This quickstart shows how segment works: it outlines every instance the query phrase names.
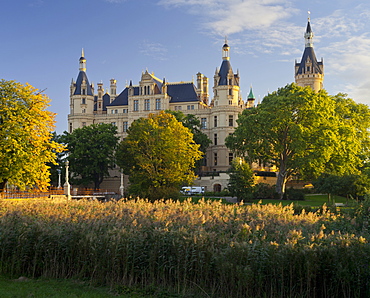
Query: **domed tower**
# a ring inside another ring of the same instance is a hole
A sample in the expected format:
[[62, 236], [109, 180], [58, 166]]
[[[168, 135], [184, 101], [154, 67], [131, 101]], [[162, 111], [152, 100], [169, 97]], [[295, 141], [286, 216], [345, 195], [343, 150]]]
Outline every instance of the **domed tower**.
[[71, 132], [76, 128], [83, 126], [92, 124], [93, 121], [92, 118], [94, 111], [94, 88], [92, 84], [90, 84], [86, 74], [86, 60], [84, 56], [84, 51], [82, 48], [82, 53], [79, 62], [79, 73], [76, 82], [72, 81], [70, 88], [70, 113], [68, 117], [69, 119], [69, 131]]
[[305, 39], [305, 49], [300, 63], [295, 62], [295, 80], [296, 84], [302, 87], [309, 86], [315, 91], [323, 90], [324, 71], [323, 58], [321, 61], [317, 61], [313, 46], [313, 33], [311, 27], [310, 20], [310, 16], [308, 16], [308, 21], [306, 31], [304, 35]]
[[234, 74], [231, 66], [229, 52], [230, 48], [225, 39], [225, 43], [222, 48], [222, 61], [220, 69], [216, 69], [214, 77], [214, 85], [213, 89], [214, 93], [214, 98], [212, 102], [213, 106], [227, 105], [228, 106], [237, 106], [240, 104], [240, 100], [239, 73]]

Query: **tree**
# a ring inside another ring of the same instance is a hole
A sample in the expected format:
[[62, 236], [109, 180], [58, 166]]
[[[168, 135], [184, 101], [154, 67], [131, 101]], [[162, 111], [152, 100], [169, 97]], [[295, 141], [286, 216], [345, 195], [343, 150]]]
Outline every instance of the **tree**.
[[323, 174], [314, 181], [313, 182], [315, 189], [319, 192], [328, 194], [328, 201], [332, 200], [331, 199], [331, 195], [336, 195], [355, 198], [357, 199], [369, 193], [370, 185], [370, 178], [366, 175], [358, 175], [352, 174], [348, 175], [340, 176], [329, 174]]
[[191, 183], [195, 178], [193, 170], [196, 161], [202, 158], [202, 152], [199, 151], [199, 145], [194, 142], [192, 134], [189, 129], [183, 126], [174, 116], [164, 112], [157, 114], [151, 114], [146, 118], [141, 118], [133, 122], [127, 132], [127, 136], [120, 144], [116, 152], [117, 163], [129, 177], [130, 185], [129, 190], [131, 194], [156, 200], [162, 198], [167, 198], [178, 193], [180, 186], [184, 183]]
[[0, 85], [0, 189], [1, 193], [8, 183], [23, 189], [28, 186], [37, 187], [44, 190], [49, 184], [49, 167], [46, 163], [54, 162], [56, 153], [64, 150], [63, 146], [51, 140], [55, 114], [45, 109], [49, 106], [50, 99], [39, 90], [28, 84], [23, 85], [14, 81], [1, 80]]
[[309, 179], [317, 177], [322, 173], [328, 172], [341, 175], [356, 173], [362, 162], [362, 157], [368, 154], [368, 132], [370, 116], [369, 109], [364, 105], [356, 104], [342, 94], [335, 96], [330, 96], [323, 90], [315, 92], [309, 87], [302, 88], [294, 84], [290, 84], [265, 97], [262, 103], [255, 108], [244, 110], [238, 121], [239, 125], [233, 134], [227, 138], [226, 145], [237, 154], [245, 155], [249, 162], [257, 161], [268, 162], [275, 166], [279, 171], [277, 181], [276, 190], [281, 199], [284, 195], [286, 182], [294, 176]]
[[[61, 176], [61, 181], [65, 179], [65, 173], [64, 169], [65, 167], [66, 151], [62, 151], [64, 152], [54, 152], [56, 153], [56, 157], [55, 161], [47, 163], [47, 165], [51, 168], [49, 169], [50, 173], [50, 184], [55, 187], [58, 185], [59, 176], [59, 172]], [[59, 135], [55, 132], [53, 132], [52, 135], [52, 141], [53, 141], [62, 145], [62, 146], [66, 146], [63, 142], [63, 135]]]
[[[209, 146], [212, 142], [206, 134], [201, 131], [201, 123], [200, 121], [195, 115], [191, 114], [184, 115], [181, 111], [176, 111], [166, 110], [166, 112], [175, 116], [175, 118], [191, 131], [193, 135], [193, 139], [195, 143], [200, 145], [199, 151], [203, 152], [204, 157]], [[202, 167], [202, 159], [196, 162], [196, 167], [199, 172], [201, 165]]]
[[109, 169], [114, 168], [115, 162], [115, 152], [119, 139], [116, 135], [117, 129], [115, 125], [111, 124], [99, 123], [101, 124], [94, 124], [80, 128], [75, 129], [71, 134], [65, 132], [65, 134], [62, 139], [67, 145], [67, 149], [69, 150], [68, 160], [70, 163], [70, 170], [73, 174], [71, 181], [76, 184], [87, 186], [93, 182], [95, 190], [99, 188], [105, 177], [109, 176]]
[[254, 182], [254, 174], [249, 164], [244, 161], [241, 157], [239, 160], [235, 159], [233, 160], [232, 165], [228, 172], [229, 172], [230, 179], [229, 177], [228, 190], [232, 196], [236, 196], [239, 202], [243, 200], [248, 200], [252, 199], [252, 195]]

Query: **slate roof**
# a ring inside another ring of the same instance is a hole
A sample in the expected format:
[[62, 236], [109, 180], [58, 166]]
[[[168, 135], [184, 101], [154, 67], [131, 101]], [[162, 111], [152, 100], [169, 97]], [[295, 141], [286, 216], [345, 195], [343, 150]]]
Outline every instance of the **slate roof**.
[[310, 24], [310, 22], [308, 21], [306, 29], [306, 33], [311, 33], [312, 32]]
[[182, 83], [178, 84], [171, 84], [167, 85], [167, 93], [171, 98], [170, 103], [181, 102], [191, 102], [200, 101], [198, 98], [195, 87], [193, 83]]
[[76, 88], [74, 94], [72, 95], [82, 95], [81, 85], [82, 85], [83, 80], [85, 80], [87, 86], [86, 95], [93, 95], [93, 93], [86, 74], [85, 71], [80, 71], [79, 73], [75, 85], [76, 83]]
[[309, 73], [322, 74], [322, 70], [323, 62], [318, 62], [314, 51], [313, 47], [306, 47], [303, 54], [301, 61], [301, 63], [296, 63], [297, 66], [299, 66], [298, 71], [297, 69], [296, 75], [300, 74], [304, 74], [305, 72], [306, 67], [306, 63], [308, 59], [308, 57], [312, 64], [312, 71]]
[[[103, 111], [107, 111], [107, 106], [110, 105], [110, 95], [106, 93], [107, 94], [104, 94], [102, 98], [103, 102], [103, 106], [102, 109]], [[98, 97], [96, 96], [94, 96], [94, 111], [97, 111], [97, 101]]]
[[[108, 104], [108, 106], [121, 106], [128, 105], [128, 93], [129, 89], [127, 86], [114, 100], [112, 103]], [[132, 88], [134, 89], [134, 95], [139, 95], [139, 87], [137, 86]]]
[[128, 92], [129, 88], [126, 87], [114, 100], [109, 106], [117, 106], [128, 105]]
[[232, 73], [232, 69], [231, 64], [229, 60], [223, 60], [218, 74], [220, 78], [218, 84], [219, 85], [228, 85], [227, 76], [230, 70], [231, 70]]

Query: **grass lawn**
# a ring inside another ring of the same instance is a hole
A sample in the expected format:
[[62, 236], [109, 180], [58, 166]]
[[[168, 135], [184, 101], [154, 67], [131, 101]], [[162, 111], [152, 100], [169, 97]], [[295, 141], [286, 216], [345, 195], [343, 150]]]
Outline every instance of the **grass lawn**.
[[124, 298], [133, 297], [146, 297], [135, 292], [126, 290], [127, 294], [121, 295], [117, 292], [123, 293], [123, 289], [111, 290], [105, 287], [93, 287], [86, 283], [72, 280], [56, 279], [58, 280], [40, 279], [28, 279], [24, 278], [14, 279], [8, 279], [0, 276], [0, 297], [5, 298], [12, 298], [35, 297], [39, 298], [54, 297], [77, 298], [75, 297], [84, 298], [97, 298], [120, 297]]
[[[285, 206], [293, 203], [299, 205], [304, 206], [319, 207], [326, 203], [327, 206], [331, 206], [332, 202], [328, 202], [328, 197], [325, 193], [325, 195], [319, 194], [308, 194], [306, 195], [305, 196], [305, 200], [296, 201], [292, 200], [281, 200], [267, 199], [261, 200], [263, 205], [264, 204], [268, 204], [270, 203], [274, 204], [278, 204], [280, 203]], [[332, 196], [332, 201], [333, 199], [335, 203], [346, 203], [346, 199], [345, 197], [337, 196]], [[260, 201], [256, 200], [252, 202], [254, 203], [258, 203]]]

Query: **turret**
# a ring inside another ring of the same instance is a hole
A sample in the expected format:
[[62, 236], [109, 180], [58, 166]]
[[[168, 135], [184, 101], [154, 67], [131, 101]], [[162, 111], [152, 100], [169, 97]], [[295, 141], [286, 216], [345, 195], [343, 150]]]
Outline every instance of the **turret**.
[[239, 74], [234, 74], [231, 65], [229, 52], [230, 48], [225, 39], [225, 43], [222, 48], [222, 61], [220, 69], [216, 68], [216, 72], [214, 76], [214, 85], [213, 89], [214, 93], [214, 98], [211, 105], [215, 106], [220, 105], [229, 105], [238, 106], [240, 101], [239, 84]]
[[251, 108], [254, 107], [255, 99], [255, 97], [253, 93], [252, 86], [250, 88], [249, 96], [248, 94], [246, 106], [247, 108]]
[[116, 90], [117, 90], [116, 81], [115, 79], [111, 79], [110, 82], [110, 101], [113, 102], [117, 95]]
[[313, 37], [314, 35], [311, 28], [310, 17], [309, 13], [308, 20], [306, 30], [304, 35], [305, 41], [305, 49], [300, 63], [295, 62], [295, 78], [296, 84], [302, 87], [310, 86], [314, 91], [318, 91], [323, 89], [324, 70], [323, 59], [321, 61], [317, 61], [313, 46]]

